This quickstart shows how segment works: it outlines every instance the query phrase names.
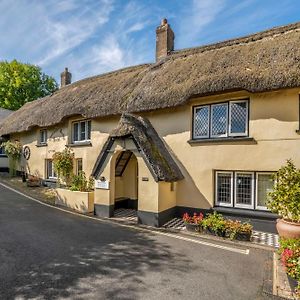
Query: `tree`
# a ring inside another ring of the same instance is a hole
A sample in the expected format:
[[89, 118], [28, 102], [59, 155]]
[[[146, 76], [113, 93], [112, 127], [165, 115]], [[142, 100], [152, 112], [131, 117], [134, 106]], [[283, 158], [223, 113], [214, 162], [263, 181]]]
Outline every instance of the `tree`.
[[54, 78], [43, 73], [40, 67], [34, 65], [21, 63], [16, 60], [10, 62], [4, 61], [0, 62], [0, 107], [13, 110], [17, 110], [26, 103], [51, 94], [58, 88], [58, 85]]

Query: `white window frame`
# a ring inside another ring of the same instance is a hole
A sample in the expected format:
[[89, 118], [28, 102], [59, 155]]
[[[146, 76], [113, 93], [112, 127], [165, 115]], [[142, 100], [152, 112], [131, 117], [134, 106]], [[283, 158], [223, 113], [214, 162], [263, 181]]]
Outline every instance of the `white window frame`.
[[[51, 159], [46, 159], [46, 175], [47, 179], [50, 179], [57, 180], [57, 176], [53, 176], [55, 171], [54, 170], [53, 160]], [[52, 164], [52, 173], [50, 177], [48, 165], [50, 161]]]
[[255, 195], [256, 197], [255, 202], [255, 206], [257, 210], [271, 211], [265, 206], [259, 206], [258, 203], [258, 178], [260, 174], [263, 175], [272, 175], [275, 173], [271, 172], [256, 172], [256, 191]]
[[[41, 129], [39, 132], [39, 144], [42, 145], [47, 144], [47, 129]], [[42, 140], [43, 132], [45, 136], [44, 135], [45, 140]]]
[[[228, 118], [229, 120], [228, 114], [229, 110], [228, 105], [229, 107], [228, 102], [224, 102], [222, 103], [218, 103], [209, 105], [211, 106], [210, 111], [210, 137], [215, 138], [219, 138], [228, 137]], [[226, 113], [226, 133], [219, 135], [214, 135], [212, 134], [213, 120], [213, 107], [217, 107], [215, 106], [226, 106], [227, 110], [226, 108], [227, 115]]]
[[[254, 203], [255, 185], [255, 172], [241, 171], [235, 171], [234, 174], [234, 205], [236, 208], [253, 209], [254, 209]], [[252, 184], [251, 193], [252, 193], [251, 198], [251, 205], [241, 204], [237, 204], [236, 199], [237, 201], [237, 180], [238, 174], [245, 174], [250, 175], [251, 173], [252, 178], [251, 180]]]
[[[243, 99], [245, 100], [235, 100], [229, 101], [229, 110], [228, 131], [228, 135], [231, 136], [248, 136], [248, 132], [249, 116], [249, 100]], [[231, 104], [234, 103], [242, 103], [242, 102], [246, 103], [246, 122], [245, 133], [231, 133]]]
[[[198, 106], [194, 107], [193, 116], [194, 120], [193, 118], [193, 138], [209, 138], [210, 136], [210, 120], [211, 112], [210, 105], [205, 105], [201, 106]], [[205, 108], [207, 107], [208, 109], [208, 134], [206, 135], [197, 135], [196, 136], [195, 131], [196, 133], [195, 126], [196, 110], [200, 108]]]
[[[72, 136], [72, 143], [76, 144], [81, 143], [88, 142], [92, 139], [88, 138], [88, 123], [92, 121], [90, 120], [82, 120], [78, 121], [72, 122], [72, 128], [71, 132]], [[85, 123], [85, 139], [81, 140], [82, 139], [76, 140], [74, 140], [74, 130], [75, 124], [78, 124], [77, 133], [78, 138], [81, 138], [81, 134], [80, 130], [81, 126], [81, 123]], [[90, 134], [91, 136], [91, 131]]]
[[[220, 206], [229, 207], [233, 207], [234, 185], [234, 172], [232, 171], [216, 171], [215, 174], [215, 199], [216, 205]], [[228, 203], [220, 202], [218, 200], [218, 174], [231, 174], [231, 202], [227, 204]]]

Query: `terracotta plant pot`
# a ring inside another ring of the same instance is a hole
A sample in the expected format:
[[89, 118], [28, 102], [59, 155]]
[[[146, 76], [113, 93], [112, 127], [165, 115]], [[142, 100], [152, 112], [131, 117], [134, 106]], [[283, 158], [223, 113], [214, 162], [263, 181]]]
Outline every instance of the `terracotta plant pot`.
[[276, 227], [280, 237], [285, 238], [300, 238], [300, 223], [293, 222], [287, 221], [283, 219], [277, 219]]

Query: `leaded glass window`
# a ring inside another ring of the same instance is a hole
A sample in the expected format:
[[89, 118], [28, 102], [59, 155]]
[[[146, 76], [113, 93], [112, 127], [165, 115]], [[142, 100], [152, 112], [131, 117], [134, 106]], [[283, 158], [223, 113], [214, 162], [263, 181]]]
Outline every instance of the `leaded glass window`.
[[217, 202], [219, 205], [228, 206], [232, 206], [233, 190], [233, 173], [231, 172], [217, 172], [216, 181], [216, 192]]
[[235, 202], [237, 207], [252, 207], [254, 203], [253, 202], [253, 173], [236, 173], [235, 190]]
[[248, 136], [248, 100], [236, 100], [222, 103], [200, 106], [194, 108], [193, 125], [193, 138], [220, 138], [229, 137]]
[[231, 102], [230, 103], [230, 125], [229, 123], [230, 129], [230, 135], [234, 136], [235, 135], [245, 135], [247, 134], [248, 114], [248, 108], [247, 101], [233, 101]]
[[211, 105], [211, 136], [214, 137], [223, 137], [227, 135], [227, 131], [228, 123], [227, 119], [228, 117], [228, 104], [227, 103], [223, 104]]
[[202, 106], [194, 109], [194, 137], [208, 137], [209, 135], [209, 106]]

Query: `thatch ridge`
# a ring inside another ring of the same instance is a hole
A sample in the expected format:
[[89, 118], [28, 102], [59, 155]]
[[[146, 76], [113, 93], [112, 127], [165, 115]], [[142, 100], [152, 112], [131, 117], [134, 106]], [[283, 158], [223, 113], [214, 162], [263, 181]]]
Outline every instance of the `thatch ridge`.
[[96, 76], [73, 83], [62, 88], [50, 96], [26, 104], [22, 108], [5, 119], [0, 129], [0, 135], [26, 131], [35, 126], [43, 127], [58, 124], [65, 118], [75, 115], [80, 115], [86, 118], [90, 118], [120, 115], [125, 112], [134, 113], [174, 107], [186, 104], [191, 97], [208, 95], [230, 91], [245, 90], [254, 93], [290, 88], [300, 87], [300, 22], [275, 28], [248, 36], [196, 48], [174, 51], [171, 55], [157, 63], [136, 66]]
[[106, 157], [113, 143], [113, 141], [117, 139], [132, 138], [153, 176], [156, 181], [174, 182], [183, 179], [183, 176], [179, 168], [172, 157], [166, 146], [157, 133], [151, 124], [148, 119], [131, 114], [125, 113], [121, 117], [118, 126], [111, 132], [109, 137], [102, 149], [94, 167], [92, 174], [95, 178], [99, 176]]

